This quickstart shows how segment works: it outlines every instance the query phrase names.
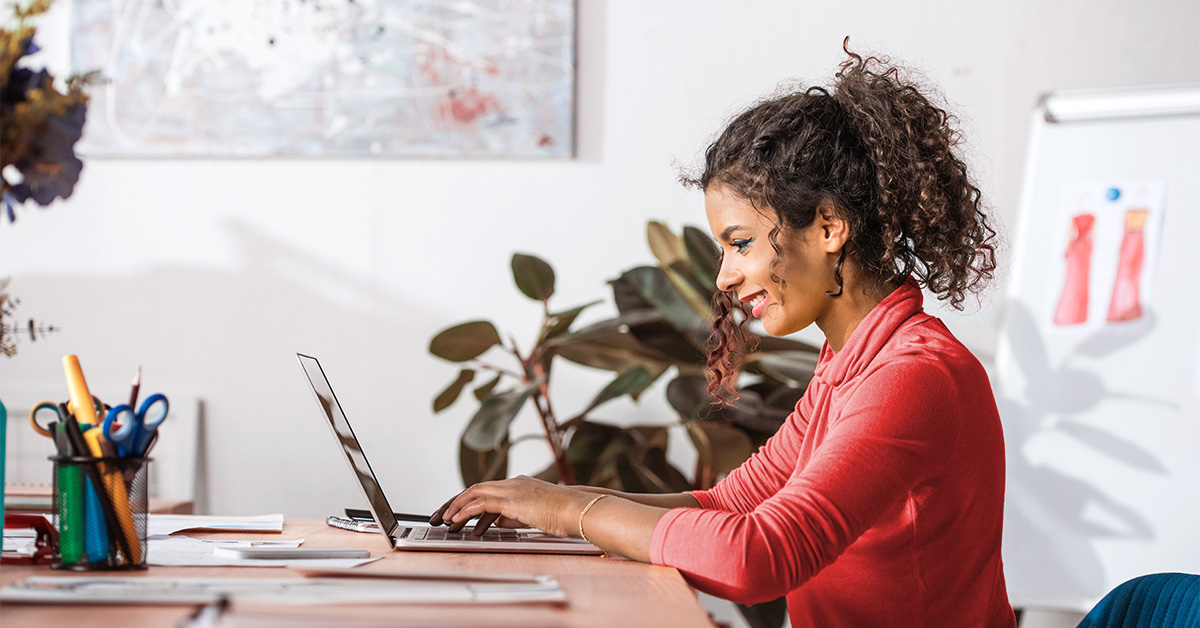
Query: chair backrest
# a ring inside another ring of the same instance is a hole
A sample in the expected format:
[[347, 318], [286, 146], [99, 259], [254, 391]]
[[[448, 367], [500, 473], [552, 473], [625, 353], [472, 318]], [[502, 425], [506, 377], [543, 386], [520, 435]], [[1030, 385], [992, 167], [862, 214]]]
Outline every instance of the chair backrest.
[[1160, 573], [1138, 577], [1121, 584], [1102, 599], [1085, 617], [1077, 628], [1195, 628], [1200, 625], [1200, 575], [1177, 573]]

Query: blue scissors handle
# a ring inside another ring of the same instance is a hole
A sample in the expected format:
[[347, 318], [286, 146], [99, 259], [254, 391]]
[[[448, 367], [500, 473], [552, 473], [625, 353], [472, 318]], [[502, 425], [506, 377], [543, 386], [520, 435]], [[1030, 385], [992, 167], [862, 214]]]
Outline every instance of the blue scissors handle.
[[[165, 420], [169, 410], [169, 402], [163, 394], [153, 394], [146, 398], [136, 412], [131, 406], [124, 404], [113, 407], [106, 415], [102, 425], [105, 438], [117, 445], [118, 455], [141, 455], [160, 424]], [[157, 405], [157, 411], [151, 414]]]

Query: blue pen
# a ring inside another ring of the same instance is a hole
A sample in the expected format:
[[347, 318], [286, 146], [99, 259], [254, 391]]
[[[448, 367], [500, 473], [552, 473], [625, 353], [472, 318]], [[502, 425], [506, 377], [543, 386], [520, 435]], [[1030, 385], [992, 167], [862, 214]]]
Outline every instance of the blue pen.
[[84, 530], [85, 552], [89, 563], [98, 564], [107, 561], [109, 552], [109, 537], [103, 511], [97, 490], [92, 477], [86, 478], [84, 516], [85, 521]]

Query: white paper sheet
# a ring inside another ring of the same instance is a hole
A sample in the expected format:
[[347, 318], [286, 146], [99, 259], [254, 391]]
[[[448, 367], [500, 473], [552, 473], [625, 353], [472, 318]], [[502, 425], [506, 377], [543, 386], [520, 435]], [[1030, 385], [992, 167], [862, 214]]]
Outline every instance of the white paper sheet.
[[274, 514], [254, 516], [212, 516], [165, 514], [148, 514], [147, 519], [147, 536], [168, 535], [178, 531], [196, 529], [228, 531], [233, 532], [246, 531], [283, 532], [283, 514]]
[[196, 539], [186, 536], [169, 536], [161, 535], [148, 538], [147, 559], [148, 564], [158, 566], [237, 566], [260, 567], [333, 568], [350, 568], [369, 563], [379, 559], [379, 557], [362, 559], [310, 559], [276, 560], [228, 558], [214, 554], [214, 549], [220, 547], [243, 547], [258, 546], [297, 547], [301, 545], [304, 539], [261, 541], [225, 541]]

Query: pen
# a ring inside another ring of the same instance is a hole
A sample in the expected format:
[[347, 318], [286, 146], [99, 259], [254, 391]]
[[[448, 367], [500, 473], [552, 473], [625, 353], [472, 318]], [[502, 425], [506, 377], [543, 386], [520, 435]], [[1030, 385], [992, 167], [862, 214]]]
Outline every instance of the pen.
[[129, 403], [130, 408], [136, 408], [140, 386], [141, 365], [139, 365], [132, 382]]

